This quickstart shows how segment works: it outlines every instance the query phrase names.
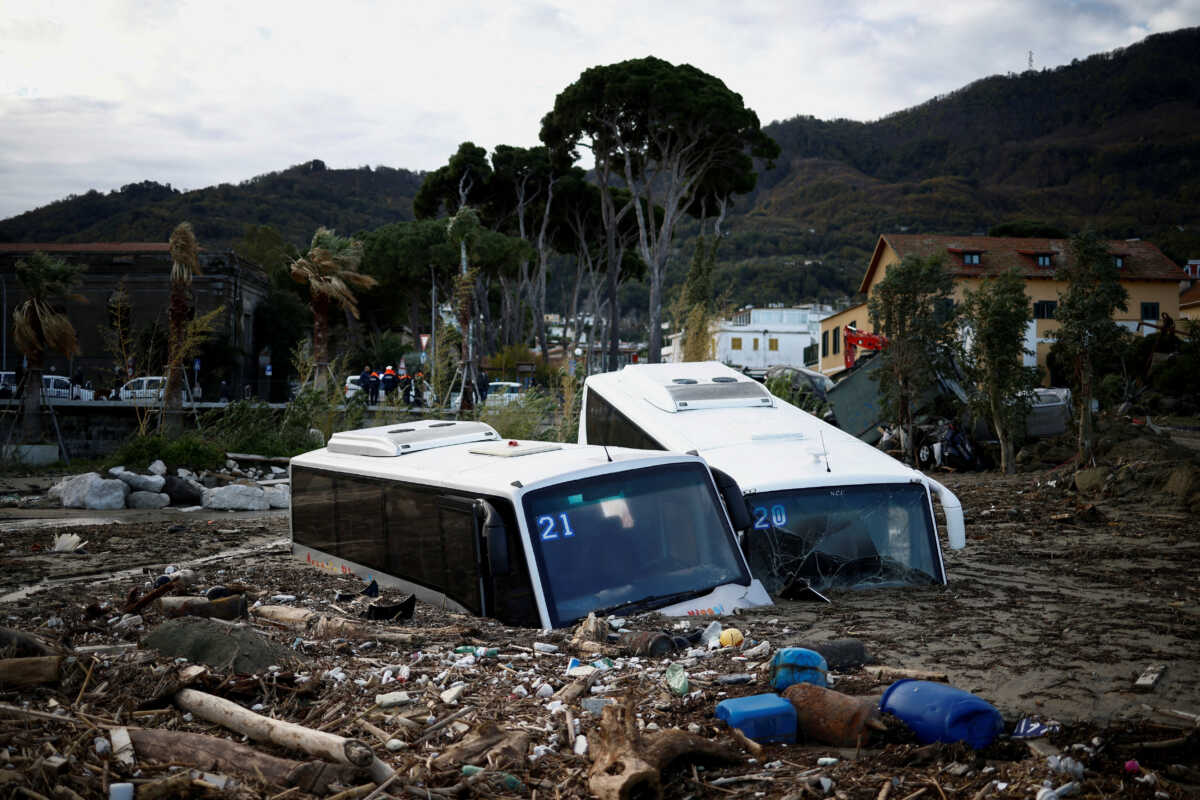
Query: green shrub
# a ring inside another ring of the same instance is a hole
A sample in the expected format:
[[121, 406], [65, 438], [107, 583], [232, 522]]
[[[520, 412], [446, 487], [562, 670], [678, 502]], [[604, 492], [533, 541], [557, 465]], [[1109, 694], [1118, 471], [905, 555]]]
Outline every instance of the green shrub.
[[194, 470], [219, 468], [225, 461], [225, 448], [203, 433], [190, 431], [170, 438], [157, 434], [132, 437], [119, 447], [104, 463], [106, 467], [125, 465], [133, 469], [142, 469], [159, 458], [171, 469], [182, 466]]

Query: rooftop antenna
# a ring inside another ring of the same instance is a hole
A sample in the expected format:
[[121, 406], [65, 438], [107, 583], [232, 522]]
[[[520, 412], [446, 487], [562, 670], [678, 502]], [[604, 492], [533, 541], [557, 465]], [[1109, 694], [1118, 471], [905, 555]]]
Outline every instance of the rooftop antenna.
[[821, 431], [820, 436], [823, 452], [826, 462], [826, 470], [829, 474], [831, 471], [829, 460], [828, 451], [825, 445], [823, 434], [823, 431]]
[[601, 444], [604, 449], [608, 461], [610, 464], [613, 460], [607, 448], [607, 444]]

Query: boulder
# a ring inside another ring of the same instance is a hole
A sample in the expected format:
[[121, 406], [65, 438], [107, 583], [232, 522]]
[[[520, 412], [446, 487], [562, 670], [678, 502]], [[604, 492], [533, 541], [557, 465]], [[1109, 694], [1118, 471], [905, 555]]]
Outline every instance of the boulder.
[[286, 483], [265, 488], [264, 493], [271, 508], [290, 508], [290, 487]]
[[153, 474], [160, 476], [165, 476], [167, 471], [166, 465], [160, 460], [156, 460], [148, 466], [148, 471]]
[[109, 469], [109, 474], [115, 477], [127, 469], [123, 466], [115, 466]]
[[1109, 471], [1107, 467], [1095, 467], [1075, 472], [1074, 478], [1075, 486], [1080, 493], [1087, 494], [1099, 493], [1104, 487]]
[[1200, 472], [1190, 465], [1184, 464], [1176, 467], [1171, 473], [1164, 487], [1164, 491], [1181, 501], [1186, 500], [1195, 488], [1200, 488]]
[[185, 468], [181, 467], [176, 470], [177, 477], [187, 480], [196, 480], [197, 478], [196, 474]]
[[182, 477], [166, 476], [161, 490], [169, 497], [171, 505], [184, 506], [192, 506], [201, 505], [203, 499], [204, 487], [196, 482]]
[[128, 484], [120, 480], [103, 478], [97, 473], [86, 473], [65, 482], [61, 489], [60, 495], [63, 506], [69, 508], [103, 509], [108, 510], [125, 508], [125, 499], [131, 490]]
[[47, 498], [54, 500], [61, 500], [64, 488], [70, 483], [78, 478], [85, 477], [82, 475], [76, 475], [72, 476], [65, 476], [47, 490]]
[[157, 493], [162, 491], [165, 480], [163, 476], [155, 474], [149, 475], [141, 475], [131, 471], [125, 470], [116, 475], [117, 478], [129, 484], [132, 490], [136, 491]]
[[220, 510], [249, 510], [260, 511], [269, 509], [270, 505], [262, 488], [254, 486], [248, 486], [240, 484], [233, 484], [226, 486], [210, 489], [204, 492], [202, 505], [206, 508]]
[[126, 499], [127, 508], [145, 508], [156, 509], [166, 507], [170, 502], [170, 497], [166, 494], [157, 492], [145, 491], [132, 491]]

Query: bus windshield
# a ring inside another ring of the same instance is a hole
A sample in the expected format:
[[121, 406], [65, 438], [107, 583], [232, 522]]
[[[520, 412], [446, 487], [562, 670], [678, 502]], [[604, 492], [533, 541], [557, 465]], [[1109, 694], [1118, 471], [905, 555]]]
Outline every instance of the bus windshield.
[[749, 575], [707, 470], [699, 462], [683, 462], [625, 471], [558, 484], [529, 492], [522, 501], [553, 627], [564, 626], [593, 612], [628, 613], [659, 608], [704, 594], [718, 586], [730, 583], [750, 585]]
[[746, 552], [752, 571], [771, 595], [787, 598], [791, 592], [806, 585], [818, 590], [888, 585], [944, 583], [944, 578], [927, 491], [921, 484], [900, 483], [809, 488], [747, 495], [746, 499], [752, 522], [746, 536]]

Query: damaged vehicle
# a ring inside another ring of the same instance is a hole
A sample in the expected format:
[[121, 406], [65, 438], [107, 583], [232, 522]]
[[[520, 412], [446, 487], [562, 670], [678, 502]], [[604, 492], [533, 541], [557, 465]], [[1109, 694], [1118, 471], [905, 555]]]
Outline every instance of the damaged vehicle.
[[[423, 420], [333, 434], [326, 447], [291, 459], [291, 532], [293, 555], [317, 567], [412, 592], [424, 602], [525, 627], [557, 628], [569, 625], [591, 612], [625, 614], [654, 610], [667, 615], [719, 615], [741, 608], [772, 603], [762, 584], [752, 577], [712, 474], [703, 459], [690, 455], [532, 441], [503, 440], [492, 427], [480, 422]], [[722, 491], [740, 498], [740, 491], [726, 480]]]
[[945, 584], [946, 578], [931, 497], [936, 495], [945, 513], [947, 542], [955, 550], [966, 545], [961, 503], [943, 485], [843, 431], [772, 395], [763, 385], [718, 362], [629, 365], [619, 371], [590, 376], [586, 381], [579, 430], [579, 443], [662, 449], [700, 455], [720, 474], [741, 486], [749, 519], [741, 531], [743, 549], [754, 574], [772, 594], [783, 598], [809, 596], [816, 590], [908, 584]]

